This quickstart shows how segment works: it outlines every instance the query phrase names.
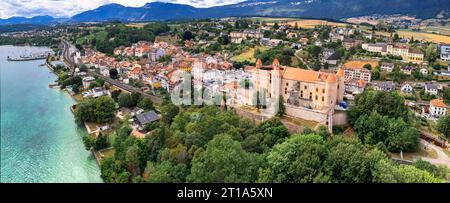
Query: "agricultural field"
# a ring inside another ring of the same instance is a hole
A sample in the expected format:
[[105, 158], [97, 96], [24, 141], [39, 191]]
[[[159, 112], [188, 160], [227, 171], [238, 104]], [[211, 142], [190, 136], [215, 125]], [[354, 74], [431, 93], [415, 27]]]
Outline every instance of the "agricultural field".
[[[445, 43], [449, 44], [450, 42], [450, 36], [443, 35], [430, 33], [424, 32], [420, 32], [404, 29], [403, 30], [399, 30], [396, 32], [399, 36], [400, 37], [405, 38], [409, 38], [413, 37], [416, 40], [424, 40], [436, 43]], [[382, 32], [376, 31], [375, 34], [385, 36], [389, 36], [392, 34], [387, 32]], [[370, 31], [370, 29], [369, 28], [365, 26], [361, 26], [362, 30]]]
[[281, 22], [285, 22], [290, 25], [293, 26], [297, 23], [300, 28], [309, 29], [315, 28], [315, 26], [324, 25], [335, 26], [340, 27], [344, 27], [349, 24], [345, 23], [332, 22], [324, 20], [305, 19], [287, 18], [253, 18], [253, 19], [267, 22], [268, 25], [272, 25], [277, 22], [279, 23]]
[[427, 26], [425, 27], [421, 27], [421, 29], [423, 32], [427, 32], [427, 33], [443, 35], [450, 36], [450, 26]]
[[344, 27], [348, 25], [349, 24], [344, 23], [332, 22], [324, 20], [296, 20], [298, 21], [293, 21], [286, 23], [294, 27], [297, 22], [298, 27], [306, 29], [311, 29], [321, 25], [326, 25], [334, 27]]
[[413, 37], [414, 39], [418, 39], [430, 41], [436, 43], [450, 43], [450, 36], [447, 36], [429, 33], [421, 32], [417, 32], [406, 30], [399, 30], [397, 32], [400, 37], [404, 37], [409, 38]]
[[256, 49], [260, 49], [261, 51], [265, 51], [269, 49], [266, 47], [257, 47], [255, 48], [250, 48], [248, 49], [244, 52], [231, 58], [231, 60], [239, 62], [247, 61], [246, 60], [252, 63], [255, 63], [256, 61], [256, 59], [254, 57], [254, 52]]
[[142, 28], [148, 23], [128, 23], [130, 24], [126, 24], [126, 26], [136, 28]]

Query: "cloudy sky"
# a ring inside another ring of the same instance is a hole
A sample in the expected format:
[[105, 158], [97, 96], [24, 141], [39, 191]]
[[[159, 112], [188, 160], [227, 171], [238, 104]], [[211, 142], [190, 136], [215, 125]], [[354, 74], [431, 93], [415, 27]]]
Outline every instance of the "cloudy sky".
[[137, 7], [142, 6], [146, 3], [154, 1], [179, 3], [184, 4], [188, 4], [197, 7], [208, 7], [218, 5], [224, 5], [244, 1], [242, 0], [0, 0], [0, 18], [8, 18], [14, 16], [32, 17], [39, 15], [50, 15], [56, 17], [69, 17], [80, 12], [96, 8], [102, 5], [112, 3], [118, 3], [127, 6], [133, 6]]

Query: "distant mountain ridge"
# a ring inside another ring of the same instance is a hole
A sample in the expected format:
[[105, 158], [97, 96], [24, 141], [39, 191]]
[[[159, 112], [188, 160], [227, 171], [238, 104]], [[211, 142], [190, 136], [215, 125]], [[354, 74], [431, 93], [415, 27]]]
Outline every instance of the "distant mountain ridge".
[[6, 19], [0, 19], [0, 24], [12, 24], [23, 23], [44, 24], [55, 23], [63, 21], [68, 22], [83, 22], [116, 20], [125, 21], [175, 20], [209, 18], [249, 16], [294, 17], [322, 18], [337, 19], [376, 14], [394, 14], [413, 15], [422, 18], [430, 18], [435, 16], [442, 11], [450, 11], [450, 5], [447, 0], [249, 0], [244, 2], [222, 6], [218, 6], [207, 8], [196, 8], [190, 5], [156, 2], [148, 3], [141, 7], [129, 7], [118, 4], [109, 4], [101, 6], [95, 9], [83, 12], [76, 15], [69, 19], [56, 19], [49, 16], [41, 16], [30, 18], [25, 18], [17, 17]]

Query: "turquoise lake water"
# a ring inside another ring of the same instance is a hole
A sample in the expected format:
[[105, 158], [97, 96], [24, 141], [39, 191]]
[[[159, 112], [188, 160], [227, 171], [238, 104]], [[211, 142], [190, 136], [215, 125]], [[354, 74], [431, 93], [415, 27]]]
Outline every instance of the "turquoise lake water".
[[73, 116], [69, 107], [76, 102], [65, 92], [58, 89], [51, 89], [47, 85], [55, 81], [56, 77], [47, 67], [38, 65], [44, 64], [44, 60], [21, 62], [10, 62], [6, 60], [7, 55], [18, 56], [27, 53], [45, 51], [45, 48], [31, 47], [0, 46], [1, 105], [1, 177], [0, 182], [24, 182], [28, 183], [43, 182], [70, 182], [74, 183], [79, 182], [87, 183], [94, 182], [102, 182], [99, 169], [91, 153], [84, 148], [81, 137], [86, 131], [75, 124]]

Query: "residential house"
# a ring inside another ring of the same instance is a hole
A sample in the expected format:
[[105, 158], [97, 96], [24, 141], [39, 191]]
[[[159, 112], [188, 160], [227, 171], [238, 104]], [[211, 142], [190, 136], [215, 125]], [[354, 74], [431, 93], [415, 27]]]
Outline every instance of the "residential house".
[[431, 95], [437, 95], [439, 90], [439, 86], [437, 84], [431, 83], [427, 83], [425, 86], [425, 93], [427, 93]]
[[361, 79], [350, 79], [345, 82], [345, 93], [348, 94], [356, 95], [357, 94], [363, 93], [365, 88], [367, 84], [367, 82]]
[[96, 87], [92, 89], [89, 92], [91, 96], [95, 98], [97, 97], [104, 96], [108, 95], [108, 91], [101, 87]]
[[390, 92], [395, 90], [396, 86], [394, 82], [392, 81], [381, 81], [383, 82], [379, 82], [375, 83], [374, 88], [375, 90], [379, 91]]
[[145, 126], [147, 124], [158, 121], [160, 118], [160, 117], [156, 112], [152, 110], [152, 111], [145, 112], [140, 114], [138, 114], [134, 117], [136, 118], [135, 121], [138, 126], [143, 129]]
[[443, 44], [441, 45], [440, 46], [440, 57], [441, 59], [446, 61], [450, 61], [450, 44]]
[[380, 67], [380, 68], [382, 71], [391, 72], [394, 70], [394, 64], [392, 63], [382, 63]]
[[348, 50], [357, 46], [363, 42], [361, 40], [357, 40], [350, 38], [344, 38], [346, 39], [342, 40], [342, 44], [345, 49], [346, 47], [346, 50]]
[[405, 93], [412, 93], [413, 91], [413, 86], [412, 88], [411, 84], [407, 83], [404, 83], [401, 87], [401, 91]]
[[428, 75], [428, 68], [424, 67], [420, 69], [420, 73], [423, 75]]
[[289, 39], [296, 38], [298, 37], [297, 33], [296, 33], [291, 32], [287, 34], [287, 38]]
[[299, 41], [302, 45], [307, 45], [309, 41], [309, 39], [304, 37], [302, 38], [300, 38]]
[[429, 109], [430, 115], [436, 118], [447, 115], [448, 113], [448, 107], [444, 102], [442, 99], [434, 99], [430, 101], [430, 107]]
[[401, 68], [401, 72], [405, 73], [403, 74], [411, 75], [411, 74], [415, 69], [415, 67], [408, 65], [403, 65]]
[[82, 82], [83, 86], [84, 89], [88, 89], [90, 84], [95, 81], [95, 78], [91, 76], [87, 76], [87, 77], [82, 78]]

